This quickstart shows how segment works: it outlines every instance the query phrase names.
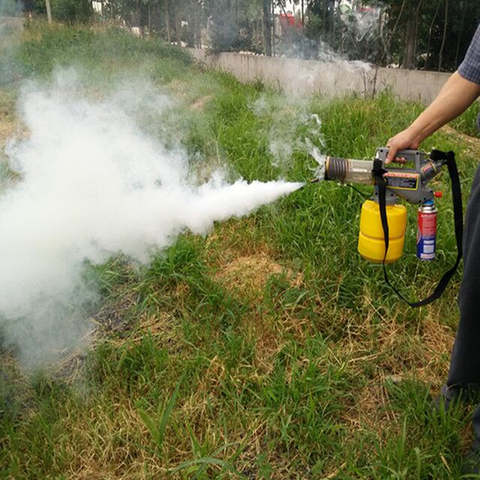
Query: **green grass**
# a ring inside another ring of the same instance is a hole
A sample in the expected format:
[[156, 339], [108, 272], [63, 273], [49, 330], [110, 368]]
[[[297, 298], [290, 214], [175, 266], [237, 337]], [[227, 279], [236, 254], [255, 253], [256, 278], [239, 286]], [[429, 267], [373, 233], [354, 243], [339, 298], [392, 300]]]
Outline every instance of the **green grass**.
[[[384, 283], [382, 270], [363, 261], [356, 252], [358, 221], [363, 198], [353, 189], [325, 183], [306, 187], [245, 219], [233, 219], [218, 225], [206, 238], [185, 234], [165, 252], [159, 252], [149, 266], [135, 267], [122, 257], [89, 270], [99, 283], [104, 302], [96, 317], [101, 327], [84, 361], [76, 356], [65, 360], [69, 367], [34, 375], [21, 371], [10, 352], [3, 348], [0, 384], [0, 477], [20, 479], [108, 478], [261, 479], [460, 479], [460, 456], [470, 440], [470, 407], [460, 406], [447, 415], [431, 413], [430, 402], [446, 376], [457, 317], [455, 301], [460, 277], [456, 276], [443, 298], [431, 307], [413, 310], [402, 304]], [[139, 120], [147, 132], [168, 144], [175, 132], [199, 173], [220, 165], [228, 165], [232, 178], [308, 180], [315, 166], [309, 158], [307, 140], [335, 156], [367, 159], [395, 133], [408, 125], [422, 109], [419, 105], [400, 102], [387, 93], [369, 101], [358, 97], [328, 100], [320, 96], [292, 101], [258, 82], [244, 86], [230, 76], [193, 65], [185, 53], [152, 40], [135, 39], [120, 32], [62, 28], [44, 31], [32, 26], [8, 57], [19, 78], [49, 78], [55, 66], [73, 63], [91, 74], [84, 81], [87, 93], [107, 92], [117, 79], [143, 77], [176, 100], [160, 117], [147, 110]], [[450, 190], [446, 173], [436, 185], [446, 193], [440, 203], [439, 261], [419, 265], [415, 257], [415, 208], [410, 206], [405, 254], [399, 263], [388, 268], [396, 285], [410, 298], [424, 298], [456, 256]], [[480, 148], [454, 133], [440, 132], [426, 141], [424, 147], [456, 150], [466, 198]], [[2, 86], [6, 119], [21, 81]], [[455, 126], [466, 131], [473, 114], [469, 111]], [[372, 193], [369, 187], [359, 187], [366, 198]], [[315, 113], [322, 121], [321, 131], [312, 117]]]
[[48, 28], [34, 23], [27, 26], [23, 41], [14, 43], [6, 48], [9, 54], [1, 56], [0, 71], [8, 77], [50, 75], [56, 68], [64, 66], [82, 66], [88, 69], [91, 74], [114, 70], [127, 65], [131, 68], [138, 67], [139, 63], [147, 63], [151, 61], [160, 61], [167, 65], [166, 59], [175, 65], [187, 65], [191, 63], [191, 58], [186, 52], [153, 39], [143, 42], [119, 29], [113, 28], [103, 31], [95, 31], [90, 28], [66, 28], [59, 26]]
[[452, 123], [452, 127], [463, 133], [470, 136], [480, 138], [480, 133], [478, 127], [478, 118], [480, 114], [480, 102], [476, 101], [463, 115], [453, 121]]

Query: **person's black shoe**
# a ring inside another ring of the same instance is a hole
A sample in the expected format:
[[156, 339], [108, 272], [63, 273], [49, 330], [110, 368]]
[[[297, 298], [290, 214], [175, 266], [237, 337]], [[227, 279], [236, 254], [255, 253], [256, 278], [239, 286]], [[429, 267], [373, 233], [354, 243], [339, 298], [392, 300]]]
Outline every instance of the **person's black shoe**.
[[467, 454], [463, 457], [462, 464], [462, 475], [480, 475], [480, 441], [476, 438], [472, 443], [471, 447]]
[[449, 387], [446, 385], [442, 386], [440, 395], [433, 399], [432, 404], [432, 409], [437, 412], [443, 411], [447, 412], [462, 399], [464, 393], [462, 388], [457, 386], [453, 386]]

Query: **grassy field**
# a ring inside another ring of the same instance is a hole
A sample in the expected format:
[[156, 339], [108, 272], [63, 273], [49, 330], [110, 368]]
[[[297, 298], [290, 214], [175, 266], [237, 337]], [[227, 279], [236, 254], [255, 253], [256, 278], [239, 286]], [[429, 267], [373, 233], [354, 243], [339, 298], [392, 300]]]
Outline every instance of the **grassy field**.
[[[409, 479], [460, 479], [460, 457], [470, 443], [470, 406], [461, 405], [448, 415], [431, 413], [430, 403], [446, 376], [457, 320], [456, 296], [460, 280], [458, 274], [443, 297], [432, 306], [414, 310], [403, 304], [384, 283], [382, 270], [361, 260], [355, 250], [362, 195], [350, 188], [324, 183], [302, 189], [251, 216], [221, 223], [205, 238], [184, 233], [175, 244], [139, 270], [121, 256], [93, 269], [101, 283], [102, 303], [91, 319], [97, 326], [88, 351], [73, 353], [43, 371], [26, 373], [15, 361], [14, 351], [4, 346], [0, 351], [0, 477], [7, 479]], [[14, 108], [22, 83], [29, 78], [49, 79], [56, 67], [73, 65], [85, 72], [84, 88], [88, 95], [104, 95], [117, 80], [143, 77], [176, 101], [162, 118], [144, 118], [145, 131], [167, 142], [174, 135], [199, 166], [227, 165], [233, 176], [264, 180], [282, 177], [296, 182], [311, 178], [314, 165], [308, 156], [310, 143], [335, 156], [366, 158], [415, 118], [422, 106], [400, 102], [388, 94], [367, 100], [357, 96], [329, 101], [322, 96], [293, 100], [259, 82], [244, 86], [231, 77], [193, 64], [185, 53], [152, 40], [139, 40], [119, 32], [56, 28], [49, 31], [32, 26], [0, 56], [0, 142], [3, 148], [9, 136], [20, 129]], [[409, 225], [404, 258], [390, 269], [392, 280], [411, 298], [424, 298], [456, 256], [449, 182], [445, 173], [436, 185], [446, 193], [440, 203], [438, 261], [422, 265], [415, 259], [415, 208], [409, 207]], [[466, 198], [480, 153], [480, 140], [470, 137], [474, 108], [451, 127], [435, 134], [423, 147], [456, 151]], [[11, 181], [4, 168], [0, 180]], [[359, 187], [366, 198], [371, 189]], [[322, 120], [321, 131], [312, 114]]]

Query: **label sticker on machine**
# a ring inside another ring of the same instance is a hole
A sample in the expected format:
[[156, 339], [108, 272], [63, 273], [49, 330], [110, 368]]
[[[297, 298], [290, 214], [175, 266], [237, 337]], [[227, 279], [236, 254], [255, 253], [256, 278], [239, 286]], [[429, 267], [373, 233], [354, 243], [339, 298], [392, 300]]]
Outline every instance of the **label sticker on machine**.
[[385, 181], [388, 188], [393, 188], [413, 190], [418, 190], [418, 181], [419, 175], [416, 173], [392, 172], [388, 172], [384, 174]]

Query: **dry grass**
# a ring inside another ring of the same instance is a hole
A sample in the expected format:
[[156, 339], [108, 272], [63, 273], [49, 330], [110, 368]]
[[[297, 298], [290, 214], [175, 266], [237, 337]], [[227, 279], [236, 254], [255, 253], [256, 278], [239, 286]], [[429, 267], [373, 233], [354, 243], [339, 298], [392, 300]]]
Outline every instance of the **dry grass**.
[[151, 454], [146, 447], [145, 440], [149, 438], [149, 432], [139, 417], [135, 405], [127, 398], [123, 398], [113, 406], [99, 402], [93, 405], [89, 405], [81, 414], [64, 422], [63, 428], [75, 438], [75, 442], [68, 443], [65, 453], [69, 459], [69, 478], [86, 479], [139, 479], [153, 478], [149, 475], [165, 475], [165, 469]]
[[18, 129], [16, 116], [15, 113], [15, 97], [9, 92], [0, 89], [0, 148], [3, 150], [8, 140], [16, 134]]
[[347, 404], [343, 416], [343, 421], [347, 423], [352, 431], [352, 433], [367, 430], [375, 432], [378, 439], [384, 439], [392, 435], [392, 429], [398, 432], [398, 415], [392, 409], [390, 403], [389, 395], [386, 389], [387, 378], [383, 372], [379, 372], [371, 381], [369, 385], [361, 389], [356, 397], [354, 402]]
[[441, 131], [457, 140], [461, 141], [466, 147], [462, 152], [474, 158], [480, 158], [480, 138], [472, 137], [456, 130], [449, 125], [445, 125], [445, 126], [441, 128]]
[[419, 366], [416, 372], [418, 378], [423, 381], [429, 382], [437, 389], [443, 384], [447, 376], [448, 370], [448, 359], [453, 348], [455, 334], [450, 328], [440, 323], [434, 319], [428, 318], [422, 323], [417, 345], [422, 351], [424, 360], [423, 365]]
[[205, 107], [208, 102], [213, 98], [210, 94], [207, 96], [203, 97], [194, 101], [190, 106], [189, 108], [192, 110], [197, 111], [202, 111]]
[[398, 415], [391, 408], [389, 396], [386, 386], [388, 382], [396, 384], [409, 380], [418, 380], [431, 386], [433, 396], [437, 395], [440, 387], [444, 382], [448, 372], [448, 358], [453, 347], [454, 331], [430, 317], [421, 323], [417, 331], [412, 333], [405, 323], [396, 318], [390, 319], [383, 318], [382, 323], [376, 326], [367, 321], [360, 325], [347, 325], [346, 337], [334, 347], [338, 358], [347, 358], [348, 364], [358, 376], [364, 376], [366, 371], [370, 371], [368, 385], [361, 389], [353, 403], [346, 402], [346, 411], [343, 419], [351, 425], [352, 430], [360, 432], [365, 429], [376, 432], [379, 439], [391, 437], [393, 428], [399, 428]]
[[275, 251], [258, 233], [255, 223], [255, 219], [250, 217], [240, 220], [233, 219], [218, 225], [213, 233], [208, 236], [206, 244], [208, 263], [215, 269], [220, 269], [231, 262], [238, 258], [259, 255], [263, 255], [275, 261]]
[[243, 256], [235, 258], [222, 267], [219, 268], [215, 278], [229, 290], [243, 296], [247, 297], [252, 300], [262, 300], [265, 287], [271, 275], [279, 275], [283, 274], [292, 277], [292, 272], [284, 268], [279, 264], [273, 260], [264, 251], [250, 256]]
[[281, 319], [264, 308], [259, 308], [264, 302], [265, 289], [272, 276], [281, 275], [292, 286], [300, 286], [303, 281], [302, 273], [295, 273], [275, 260], [272, 248], [267, 245], [256, 242], [252, 239], [245, 238], [244, 231], [239, 232], [236, 226], [236, 222], [229, 222], [219, 227], [222, 232], [217, 232], [209, 238], [208, 245], [213, 254], [208, 257], [214, 265], [214, 279], [226, 288], [233, 295], [248, 301], [253, 306], [251, 314], [246, 316], [242, 320], [242, 329], [246, 337], [255, 343], [255, 370], [251, 374], [259, 379], [270, 374], [273, 370], [276, 357], [285, 345], [287, 334], [293, 333], [305, 338], [305, 322], [283, 312]]

